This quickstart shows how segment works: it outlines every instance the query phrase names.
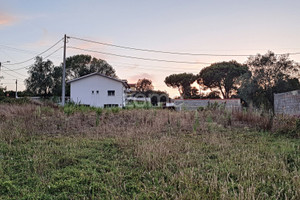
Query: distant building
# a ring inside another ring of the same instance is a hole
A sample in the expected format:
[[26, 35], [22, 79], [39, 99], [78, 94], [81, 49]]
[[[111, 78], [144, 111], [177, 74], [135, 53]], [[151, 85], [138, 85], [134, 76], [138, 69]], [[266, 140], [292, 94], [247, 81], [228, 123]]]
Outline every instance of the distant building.
[[136, 90], [136, 83], [130, 83], [128, 84], [129, 86], [130, 91], [135, 92]]
[[296, 91], [292, 91], [283, 93], [274, 94], [274, 110], [275, 114], [279, 114], [296, 115], [300, 116], [300, 90], [294, 90]]
[[92, 73], [69, 81], [71, 89], [70, 94], [70, 100], [75, 103], [97, 107], [124, 107], [126, 104], [126, 93], [129, 87], [126, 80], [122, 80], [106, 76], [102, 74], [98, 73]]

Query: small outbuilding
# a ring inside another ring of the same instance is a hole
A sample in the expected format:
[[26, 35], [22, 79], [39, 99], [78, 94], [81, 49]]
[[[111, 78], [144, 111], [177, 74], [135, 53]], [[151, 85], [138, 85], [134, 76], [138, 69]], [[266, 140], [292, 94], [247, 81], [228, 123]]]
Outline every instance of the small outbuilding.
[[92, 73], [69, 81], [67, 82], [70, 83], [70, 100], [77, 104], [87, 105], [97, 107], [124, 107], [126, 104], [126, 92], [129, 87], [126, 80], [122, 80], [104, 75], [100, 73]]
[[275, 114], [283, 114], [296, 116], [300, 116], [300, 90], [296, 90], [292, 91], [281, 93], [274, 94], [274, 110]]

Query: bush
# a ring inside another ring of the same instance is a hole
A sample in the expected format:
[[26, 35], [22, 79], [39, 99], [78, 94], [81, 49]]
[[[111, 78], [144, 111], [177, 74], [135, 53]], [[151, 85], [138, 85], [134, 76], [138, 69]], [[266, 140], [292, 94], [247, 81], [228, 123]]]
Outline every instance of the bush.
[[297, 117], [293, 117], [282, 115], [277, 115], [274, 119], [272, 132], [273, 132], [279, 135], [283, 135], [294, 138], [300, 138], [300, 119]]
[[258, 130], [268, 131], [272, 129], [273, 121], [273, 113], [266, 111], [259, 110], [255, 109], [245, 109], [243, 110], [236, 110], [232, 113], [235, 120], [243, 123]]
[[30, 99], [26, 98], [19, 98], [15, 99], [17, 98], [12, 98], [8, 97], [0, 96], [0, 103], [4, 103], [15, 104], [23, 104], [30, 103]]

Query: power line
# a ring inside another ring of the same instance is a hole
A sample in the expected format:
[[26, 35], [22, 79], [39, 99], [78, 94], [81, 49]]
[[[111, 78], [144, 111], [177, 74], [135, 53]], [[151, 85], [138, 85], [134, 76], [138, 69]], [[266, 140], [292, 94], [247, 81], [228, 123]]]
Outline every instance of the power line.
[[[26, 67], [21, 67], [16, 69], [2, 70], [5, 71], [16, 71], [24, 69], [26, 69], [32, 65], [31, 63], [30, 65], [24, 66]], [[51, 56], [58, 51], [64, 47], [60, 47], [53, 52], [43, 58], [44, 59], [45, 59]]]
[[28, 66], [18, 68], [16, 69], [2, 70], [3, 71], [16, 71], [26, 69], [32, 65], [26, 65]]
[[[6, 72], [7, 71], [1, 71], [1, 72], [6, 74], [12, 77], [18, 78], [17, 77], [17, 76], [11, 74]], [[22, 76], [24, 76], [23, 74]], [[5, 79], [5, 78], [4, 77], [4, 79]]]
[[140, 57], [131, 56], [118, 54], [103, 52], [98, 51], [94, 50], [86, 49], [70, 46], [67, 47], [69, 48], [79, 50], [90, 52], [103, 54], [108, 55], [120, 57], [134, 59], [145, 60], [149, 61], [166, 62], [170, 63], [185, 64], [210, 64], [212, 63], [199, 62], [183, 61], [166, 60], [162, 59], [156, 59]]
[[[99, 44], [101, 45], [114, 47], [131, 50], [147, 52], [156, 53], [170, 54], [175, 55], [194, 56], [205, 56], [224, 57], [228, 57], [226, 56], [233, 57], [245, 57], [254, 56], [256, 55], [246, 54], [221, 54], [203, 53], [196, 53], [180, 52], [166, 51], [150, 49], [139, 48], [126, 46], [119, 45], [108, 43], [95, 41], [87, 39], [80, 38], [71, 36], [69, 37], [73, 39], [91, 43]], [[278, 55], [283, 55], [287, 54], [292, 55], [296, 55], [300, 54], [300, 52], [291, 52], [293, 53], [289, 53], [275, 54]]]
[[38, 53], [33, 51], [21, 49], [13, 47], [8, 46], [6, 45], [0, 44], [0, 51], [1, 49], [2, 51], [2, 52], [6, 53], [2, 47], [8, 48], [6, 49], [5, 50], [10, 50], [11, 52], [11, 50], [19, 52], [21, 52], [29, 54], [36, 54]]
[[21, 64], [31, 61], [31, 60], [36, 58], [36, 57], [41, 55], [45, 53], [51, 49], [55, 46], [60, 42], [63, 40], [61, 39], [58, 41], [50, 47], [44, 51], [31, 58], [20, 62], [7, 64], [8, 65], [14, 65]]
[[6, 84], [4, 85], [14, 84], [15, 86], [15, 83], [4, 83], [0, 82], [0, 84]]
[[[168, 68], [170, 67], [166, 67], [154, 65], [141, 64], [133, 63], [128, 63], [120, 62], [112, 61], [114, 62], [109, 62], [109, 64], [116, 65], [120, 65], [118, 64], [129, 66], [133, 66], [137, 67], [141, 66], [145, 67], [149, 67], [150, 69], [155, 68]], [[183, 70], [190, 69], [192, 70], [196, 67], [190, 66], [186, 66], [184, 67], [174, 67], [171, 69], [179, 69]], [[192, 67], [190, 68], [187, 67]]]
[[24, 52], [30, 54], [36, 54], [36, 52], [31, 51], [17, 48], [8, 46], [6, 45], [0, 44], [1, 47], [4, 47], [8, 49], [9, 50], [17, 51], [20, 52]]
[[60, 47], [53, 52], [43, 58], [44, 59], [46, 59], [54, 54], [58, 51], [63, 48], [62, 46]]
[[[0, 79], [0, 80], [9, 81], [15, 81], [16, 79], [16, 78], [12, 79], [2, 78], [4, 79]], [[22, 79], [17, 79], [19, 81], [24, 80]]]
[[10, 69], [3, 65], [1, 65], [9, 71], [11, 71], [22, 76], [26, 76], [25, 75], [15, 71], [15, 70]]
[[164, 68], [159, 68], [151, 67], [153, 68], [148, 68], [137, 66], [126, 66], [118, 65], [114, 65], [114, 67], [128, 68], [126, 69], [129, 70], [140, 70], [138, 69], [150, 70], [152, 69], [160, 71], [173, 72], [191, 71], [197, 71], [197, 69], [176, 69], [178, 68], [173, 69], [169, 68], [170, 69]]

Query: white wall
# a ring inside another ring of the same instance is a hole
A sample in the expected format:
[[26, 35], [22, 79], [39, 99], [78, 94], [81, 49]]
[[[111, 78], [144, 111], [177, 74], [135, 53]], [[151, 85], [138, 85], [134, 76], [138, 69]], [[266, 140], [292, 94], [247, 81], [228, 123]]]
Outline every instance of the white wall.
[[[97, 75], [93, 75], [70, 83], [71, 85], [71, 92], [70, 96], [72, 101], [78, 104], [84, 104], [97, 107], [104, 107], [104, 104], [118, 104], [119, 107], [125, 106], [125, 96], [124, 92], [125, 88], [122, 83], [108, 78]], [[108, 96], [108, 90], [115, 90], [115, 96]], [[97, 89], [99, 92], [97, 95]], [[94, 94], [91, 92], [94, 91]]]

